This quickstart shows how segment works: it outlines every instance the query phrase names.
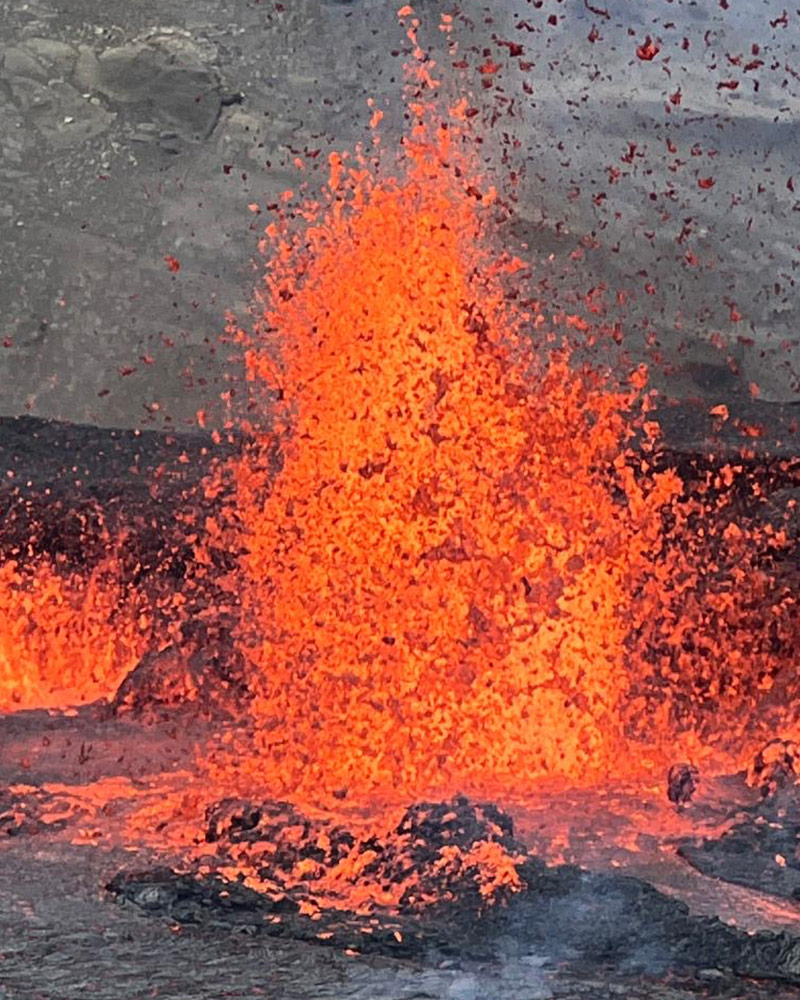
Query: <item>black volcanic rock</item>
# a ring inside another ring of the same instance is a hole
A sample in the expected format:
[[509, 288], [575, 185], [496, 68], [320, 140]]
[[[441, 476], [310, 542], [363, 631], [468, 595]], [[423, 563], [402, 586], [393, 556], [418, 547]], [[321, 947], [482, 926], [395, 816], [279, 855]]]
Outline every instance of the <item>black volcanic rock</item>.
[[703, 840], [700, 844], [686, 843], [680, 846], [679, 854], [702, 874], [800, 903], [800, 862], [798, 858], [798, 846], [800, 842], [800, 818], [759, 811], [736, 825], [719, 838]]
[[[440, 902], [419, 910], [401, 908], [400, 913], [375, 913], [369, 918], [342, 909], [303, 907], [303, 896], [291, 887], [277, 895], [263, 894], [212, 873], [200, 876], [163, 869], [141, 873], [119, 873], [106, 888], [118, 900], [181, 923], [291, 937], [371, 953], [422, 957], [430, 954], [488, 962], [502, 961], [510, 940], [523, 951], [541, 953], [560, 963], [589, 963], [618, 970], [694, 974], [703, 969], [722, 969], [724, 974], [800, 984], [800, 939], [770, 932], [749, 935], [714, 918], [693, 916], [684, 904], [634, 877], [587, 872], [570, 865], [548, 866], [533, 857], [517, 859], [517, 870], [524, 886], [521, 891], [503, 894], [492, 906], [469, 891], [454, 892], [452, 881], [436, 882], [435, 867], [428, 864], [441, 847], [459, 841], [463, 850], [488, 835], [515, 848], [511, 820], [494, 807], [476, 806], [461, 798], [449, 802], [412, 805], [398, 829], [413, 833], [414, 857], [427, 895], [440, 894]], [[229, 800], [208, 816], [211, 839], [247, 839], [283, 814], [294, 827], [303, 818], [295, 808], [277, 802], [268, 819], [265, 807]], [[377, 839], [363, 846], [377, 853], [377, 869], [389, 876], [393, 863], [391, 838], [380, 856], [381, 844]], [[473, 877], [466, 867], [462, 873], [467, 882]]]
[[670, 767], [667, 778], [667, 797], [679, 809], [690, 802], [697, 788], [699, 780], [699, 771], [695, 766], [688, 763], [677, 763]]

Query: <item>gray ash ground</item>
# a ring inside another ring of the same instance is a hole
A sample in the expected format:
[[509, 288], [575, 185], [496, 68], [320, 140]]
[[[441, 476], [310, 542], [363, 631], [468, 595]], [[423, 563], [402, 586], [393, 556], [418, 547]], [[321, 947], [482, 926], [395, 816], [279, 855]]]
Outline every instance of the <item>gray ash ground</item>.
[[707, 969], [691, 983], [679, 976], [656, 978], [621, 973], [593, 963], [576, 964], [570, 969], [547, 969], [543, 960], [509, 957], [497, 967], [480, 961], [428, 965], [419, 961], [345, 955], [335, 949], [237, 932], [229, 927], [175, 928], [171, 921], [144, 916], [134, 907], [118, 907], [104, 900], [98, 888], [127, 858], [89, 848], [63, 848], [56, 850], [15, 842], [0, 849], [0, 996], [7, 1000], [136, 1000], [152, 995], [167, 1000], [211, 1000], [268, 997], [278, 1000], [556, 1000], [612, 1000], [688, 1000], [706, 995], [742, 1000], [791, 1000], [797, 992], [774, 983], [732, 982], [717, 970]]
[[[285, 189], [323, 181], [328, 153], [368, 138], [368, 96], [384, 108], [387, 144], [396, 144], [402, 131], [402, 65], [411, 48], [385, 0], [245, 0], [232, 6], [216, 0], [1, 0], [0, 5], [0, 401], [1, 411], [121, 426], [186, 426], [200, 408], [221, 421], [229, 366], [218, 341], [227, 308], [243, 315], [256, 280], [250, 265], [266, 217], [247, 208], [274, 202]], [[668, 5], [507, 0], [462, 0], [454, 26], [461, 52], [451, 57], [436, 26], [442, 5], [419, 0], [425, 38], [442, 71], [446, 99], [466, 94], [481, 113], [480, 157], [503, 185], [517, 172], [516, 216], [502, 238], [535, 264], [535, 293], [543, 311], [586, 311], [586, 295], [602, 293], [628, 347], [651, 362], [655, 379], [676, 399], [728, 404], [733, 415], [750, 411], [749, 382], [758, 383], [762, 401], [791, 404], [798, 396], [796, 237], [799, 90], [795, 69], [799, 15], [780, 0], [723, 4], [678, 0]], [[657, 58], [642, 61], [635, 52], [648, 36], [657, 40]], [[490, 81], [481, 71], [487, 48], [499, 68]], [[781, 414], [766, 404], [754, 407], [769, 425]], [[179, 260], [177, 273], [165, 264], [168, 254]]]

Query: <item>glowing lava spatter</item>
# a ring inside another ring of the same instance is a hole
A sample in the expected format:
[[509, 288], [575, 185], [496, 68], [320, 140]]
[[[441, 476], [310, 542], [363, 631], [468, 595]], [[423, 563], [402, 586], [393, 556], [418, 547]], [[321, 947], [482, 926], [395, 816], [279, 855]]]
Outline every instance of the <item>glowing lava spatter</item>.
[[[280, 446], [284, 466], [273, 483], [253, 456], [238, 467], [237, 516], [244, 527], [242, 643], [253, 669], [255, 738], [228, 759], [226, 767], [248, 769], [273, 791], [348, 795], [377, 790], [407, 797], [448, 789], [520, 789], [533, 777], [553, 772], [579, 780], [604, 772], [620, 751], [622, 707], [629, 688], [624, 644], [631, 627], [631, 598], [660, 534], [660, 510], [680, 486], [672, 473], [636, 479], [625, 459], [630, 415], [645, 381], [637, 371], [629, 391], [613, 391], [596, 373], [573, 371], [557, 337], [544, 356], [529, 347], [535, 318], [516, 308], [505, 292], [522, 265], [492, 250], [486, 219], [492, 192], [481, 192], [464, 145], [464, 104], [439, 123], [423, 97], [409, 105], [415, 125], [396, 176], [380, 178], [364, 155], [349, 161], [333, 156], [327, 203], [304, 211], [308, 223], [294, 235], [284, 222], [269, 226], [265, 313], [248, 341], [248, 373], [278, 394], [274, 434], [261, 436], [262, 451]], [[423, 90], [433, 83], [424, 58], [416, 82]]]
[[119, 570], [111, 556], [87, 575], [61, 571], [57, 565], [43, 557], [33, 561], [8, 560], [0, 565], [0, 712], [34, 708], [62, 708], [112, 697], [122, 679], [134, 668], [150, 639], [148, 620], [123, 595]]
[[[193, 601], [180, 594], [172, 617], [238, 621], [237, 641], [247, 663], [252, 699], [216, 747], [198, 747], [200, 781], [149, 802], [130, 825], [129, 840], [205, 851], [203, 808], [236, 794], [260, 801], [288, 798], [306, 815], [325, 805], [353, 814], [377, 798], [388, 807], [459, 792], [488, 794], [505, 802], [528, 795], [546, 775], [576, 784], [639, 776], [648, 755], [659, 767], [718, 747], [730, 770], [774, 727], [791, 737], [800, 684], [785, 655], [799, 646], [795, 593], [774, 575], [768, 560], [786, 542], [780, 531], [750, 528], [733, 495], [747, 470], [717, 468], [687, 496], [677, 473], [655, 469], [646, 372], [636, 368], [624, 386], [573, 362], [560, 330], [525, 308], [523, 265], [497, 250], [492, 215], [495, 196], [473, 168], [466, 103], [438, 119], [433, 104], [434, 80], [411, 27], [417, 62], [409, 113], [414, 123], [393, 171], [386, 155], [331, 156], [329, 184], [320, 202], [303, 204], [293, 220], [286, 209], [266, 232], [267, 273], [254, 330], [241, 332], [250, 380], [274, 399], [273, 430], [254, 432], [248, 452], [230, 467], [235, 491], [225, 517], [215, 510], [221, 483], [210, 482], [195, 553]], [[108, 698], [152, 635], [121, 599], [112, 574], [83, 580], [58, 574], [51, 565], [0, 565], [0, 710]], [[330, 892], [363, 878], [360, 842], [328, 871]], [[253, 854], [249, 840], [231, 853], [232, 872], [244, 873]], [[483, 856], [472, 859], [480, 870], [504, 870]]]

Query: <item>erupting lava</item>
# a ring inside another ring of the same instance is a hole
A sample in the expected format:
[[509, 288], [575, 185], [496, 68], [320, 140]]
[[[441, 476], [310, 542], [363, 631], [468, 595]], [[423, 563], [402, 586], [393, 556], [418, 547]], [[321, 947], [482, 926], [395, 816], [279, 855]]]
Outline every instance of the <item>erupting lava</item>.
[[[332, 155], [325, 196], [290, 215], [288, 198], [263, 240], [269, 264], [253, 330], [234, 330], [245, 347], [248, 377], [273, 406], [271, 431], [248, 428], [248, 449], [229, 466], [232, 495], [224, 516], [209, 517], [197, 547], [198, 577], [214, 575], [213, 548], [239, 556], [218, 584], [234, 594], [236, 642], [245, 662], [251, 700], [221, 743], [200, 753], [209, 801], [238, 793], [297, 799], [305, 806], [358, 804], [376, 797], [391, 804], [458, 792], [516, 796], [549, 774], [584, 784], [611, 773], [631, 775], [650, 762], [672, 763], [679, 732], [696, 756], [728, 734], [733, 763], [740, 763], [748, 730], [756, 731], [769, 687], [782, 676], [783, 710], [799, 696], [776, 650], [793, 647], [794, 600], [756, 560], [753, 538], [729, 494], [737, 470], [710, 473], [700, 492], [687, 501], [681, 476], [658, 467], [646, 371], [636, 367], [625, 384], [573, 362], [564, 335], [525, 304], [525, 264], [497, 250], [492, 227], [497, 195], [479, 179], [471, 159], [466, 101], [440, 121], [433, 110], [433, 65], [417, 47], [414, 21], [409, 31], [417, 59], [409, 111], [413, 124], [393, 169], [377, 142], [370, 154]], [[46, 568], [26, 586], [16, 563], [0, 567], [0, 709], [106, 697], [142, 650], [143, 625], [99, 578], [85, 583], [80, 608], [68, 583]], [[780, 531], [766, 532], [758, 550], [763, 555], [783, 544]]]
[[[736, 581], [771, 606], [765, 575], [747, 560], [747, 531], [721, 523], [720, 589], [707, 578], [713, 530], [692, 529], [693, 507], [679, 499], [684, 484], [673, 471], [655, 472], [647, 458], [658, 428], [647, 420], [646, 372], [634, 370], [627, 387], [617, 388], [595, 371], [573, 367], [561, 336], [541, 336], [542, 318], [525, 309], [523, 263], [495, 250], [491, 232], [494, 191], [483, 189], [470, 158], [465, 101], [439, 121], [429, 101], [432, 65], [417, 47], [416, 89], [408, 105], [413, 125], [396, 172], [382, 176], [386, 163], [359, 153], [354, 161], [333, 155], [326, 199], [303, 207], [299, 232], [283, 215], [269, 227], [263, 249], [269, 256], [262, 313], [251, 334], [237, 331], [246, 346], [249, 377], [275, 394], [275, 422], [236, 469], [236, 543], [243, 551], [241, 644], [252, 670], [254, 732], [216, 760], [215, 775], [316, 801], [375, 793], [393, 798], [464, 791], [514, 794], [548, 773], [584, 783], [609, 772], [637, 770], [621, 757], [655, 704], [645, 683], [665, 660], [686, 670], [686, 698], [750, 692], [768, 673], [757, 639], [731, 657], [746, 617], [734, 609], [725, 619], [725, 649], [706, 633], [704, 651], [729, 657], [714, 684], [708, 662], [687, 666], [686, 634], [720, 627]], [[676, 697], [644, 736], [651, 750], [674, 753]], [[676, 622], [677, 602], [694, 586], [708, 607]], [[669, 546], [663, 513], [668, 507], [688, 542], [679, 553]], [[659, 646], [655, 671], [637, 634]], [[266, 471], [276, 451], [283, 462], [278, 476]], [[742, 684], [720, 681], [731, 664]]]
[[332, 157], [329, 203], [302, 233], [292, 237], [281, 223], [269, 227], [275, 250], [267, 276], [268, 301], [248, 354], [249, 372], [278, 393], [275, 430], [261, 439], [258, 457], [279, 446], [284, 465], [273, 483], [252, 459], [237, 468], [237, 513], [245, 532], [243, 641], [255, 674], [256, 756], [259, 778], [276, 791], [325, 790], [340, 796], [370, 789], [408, 794], [499, 785], [513, 790], [529, 777], [554, 771], [575, 778], [606, 768], [619, 748], [620, 712], [628, 687], [624, 658], [633, 592], [659, 536], [661, 507], [675, 495], [678, 480], [668, 473], [637, 482], [625, 461], [626, 417], [637, 392], [613, 392], [591, 371], [572, 372], [560, 344], [535, 354], [529, 343], [534, 318], [507, 296], [521, 262], [491, 254], [484, 228], [485, 213], [459, 147], [459, 116], [433, 129], [422, 105], [411, 107], [418, 121], [398, 176], [378, 181], [363, 156], [354, 166]]
[[119, 568], [111, 557], [87, 576], [78, 572], [64, 572], [57, 564], [43, 558], [27, 565], [11, 559], [0, 566], [0, 712], [34, 708], [61, 708], [110, 697], [147, 648], [148, 636], [147, 615], [139, 616], [124, 599]]

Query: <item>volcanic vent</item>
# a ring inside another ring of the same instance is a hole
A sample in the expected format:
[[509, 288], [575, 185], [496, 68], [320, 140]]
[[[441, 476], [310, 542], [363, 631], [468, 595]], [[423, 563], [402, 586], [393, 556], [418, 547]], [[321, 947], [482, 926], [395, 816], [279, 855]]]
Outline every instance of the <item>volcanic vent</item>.
[[[798, 479], [797, 463], [734, 455], [679, 458], [664, 447], [645, 365], [594, 366], [581, 359], [616, 332], [576, 316], [545, 315], [531, 288], [530, 266], [501, 248], [500, 225], [512, 208], [477, 168], [472, 155], [474, 109], [463, 99], [443, 113], [436, 103], [436, 66], [419, 46], [413, 11], [401, 10], [414, 56], [408, 86], [409, 131], [398, 151], [383, 144], [375, 105], [370, 146], [330, 157], [328, 185], [314, 199], [287, 193], [264, 232], [265, 275], [248, 329], [232, 319], [228, 333], [243, 349], [251, 418], [200, 450], [214, 468], [190, 487], [163, 461], [126, 515], [101, 501], [81, 509], [73, 545], [48, 558], [44, 529], [21, 541], [20, 524], [34, 501], [12, 494], [1, 569], [0, 704], [11, 711], [99, 701], [82, 715], [103, 740], [171, 740], [184, 751], [182, 768], [151, 766], [146, 780], [98, 767], [90, 781], [14, 781], [0, 802], [2, 831], [125, 845], [147, 857], [106, 880], [110, 894], [185, 927], [236, 928], [414, 959], [499, 963], [514, 940], [518, 960], [587, 961], [665, 973], [710, 967], [732, 974], [800, 981], [800, 944], [775, 930], [796, 920], [796, 911], [770, 912], [771, 930], [751, 936], [613, 869], [626, 864], [665, 888], [677, 869], [656, 869], [662, 846], [718, 876], [741, 841], [765, 843], [760, 867], [796, 870], [794, 813], [796, 586], [787, 508], [775, 500]], [[738, 871], [732, 882], [774, 892], [774, 884]], [[91, 768], [94, 743], [82, 738], [79, 761]], [[753, 924], [770, 907], [748, 899]], [[750, 779], [731, 777], [752, 759]], [[191, 464], [184, 442], [176, 465]], [[779, 843], [762, 830], [784, 827]]]

